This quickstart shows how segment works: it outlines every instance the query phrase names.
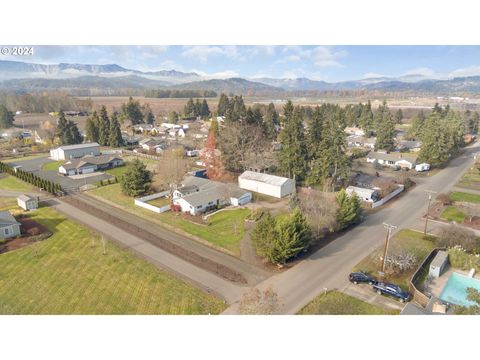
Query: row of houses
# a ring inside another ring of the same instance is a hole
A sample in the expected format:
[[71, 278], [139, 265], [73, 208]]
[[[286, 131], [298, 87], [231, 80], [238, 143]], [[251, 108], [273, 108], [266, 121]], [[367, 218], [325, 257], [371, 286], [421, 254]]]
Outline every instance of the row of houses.
[[185, 137], [186, 132], [189, 128], [189, 125], [187, 124], [180, 125], [171, 123], [162, 123], [161, 125], [145, 124], [138, 124], [133, 127], [134, 131], [146, 134], [153, 136], [177, 137]]
[[430, 165], [427, 163], [417, 163], [416, 157], [414, 156], [399, 152], [390, 153], [384, 152], [370, 152], [367, 156], [366, 161], [370, 163], [377, 164], [394, 168], [403, 169], [414, 169], [419, 172], [426, 171], [430, 170]]

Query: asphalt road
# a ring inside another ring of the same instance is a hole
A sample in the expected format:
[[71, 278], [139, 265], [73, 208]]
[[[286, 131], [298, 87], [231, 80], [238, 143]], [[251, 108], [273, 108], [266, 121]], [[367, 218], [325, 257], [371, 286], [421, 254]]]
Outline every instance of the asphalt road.
[[[474, 162], [473, 154], [479, 151], [479, 144], [477, 143], [465, 149], [464, 154], [451, 161], [449, 165], [437, 174], [429, 178], [419, 178], [416, 186], [405, 194], [389, 204], [376, 213], [369, 215], [363, 223], [350, 230], [287, 271], [273, 276], [256, 286], [260, 289], [272, 288], [278, 294], [281, 305], [278, 314], [295, 314], [312, 299], [327, 289], [337, 289], [342, 290], [348, 286], [348, 274], [354, 266], [376, 248], [384, 243], [386, 232], [383, 226], [384, 222], [397, 226], [397, 231], [403, 228], [408, 228], [417, 223], [419, 218], [425, 213], [427, 204], [427, 195], [424, 190], [433, 190], [439, 192], [446, 192], [450, 188], [454, 186], [461, 176]], [[226, 310], [225, 314], [238, 314], [238, 301]]]

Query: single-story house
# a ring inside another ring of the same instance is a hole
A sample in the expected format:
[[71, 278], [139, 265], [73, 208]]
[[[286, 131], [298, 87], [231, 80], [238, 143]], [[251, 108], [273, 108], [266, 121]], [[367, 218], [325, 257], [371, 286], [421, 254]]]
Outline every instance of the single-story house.
[[380, 200], [380, 194], [378, 190], [379, 189], [371, 188], [365, 188], [353, 186], [348, 186], [345, 190], [348, 195], [352, 195], [352, 193], [356, 193], [357, 196], [363, 201], [372, 203], [377, 201]]
[[377, 138], [367, 138], [363, 136], [353, 135], [347, 137], [347, 146], [350, 147], [357, 147], [373, 149], [375, 147], [376, 139]]
[[100, 145], [95, 142], [91, 143], [88, 143], [72, 145], [62, 146], [55, 149], [50, 150], [50, 157], [55, 160], [69, 160], [79, 158], [86, 156], [95, 156], [100, 155]]
[[422, 143], [421, 141], [415, 141], [403, 140], [399, 142], [399, 149], [402, 150], [407, 150], [416, 152], [420, 151]]
[[364, 130], [357, 127], [346, 127], [344, 131], [346, 134], [350, 135], [363, 136], [365, 135], [365, 131]]
[[0, 239], [6, 239], [10, 238], [15, 237], [21, 234], [20, 227], [21, 223], [16, 220], [9, 211], [2, 211], [0, 214]]
[[416, 158], [411, 156], [406, 155], [401, 153], [392, 153], [376, 152], [372, 152], [368, 154], [366, 161], [370, 163], [377, 163], [384, 166], [397, 167], [411, 169], [415, 167], [416, 162]]
[[196, 215], [227, 205], [240, 206], [250, 202], [252, 198], [251, 192], [241, 189], [235, 185], [222, 183], [199, 177], [189, 175], [184, 180], [181, 187], [174, 191], [173, 196], [173, 204], [180, 206], [182, 212], [190, 213], [192, 215]]
[[290, 195], [295, 192], [295, 180], [270, 174], [251, 171], [246, 171], [239, 176], [238, 180], [240, 188], [271, 196], [273, 197], [280, 198]]
[[25, 210], [33, 210], [38, 208], [38, 197], [34, 197], [27, 195], [23, 194], [17, 197], [17, 204], [22, 208]]
[[164, 144], [160, 141], [152, 139], [148, 139], [145, 141], [143, 140], [139, 143], [141, 147], [145, 150], [149, 151], [158, 149], [159, 148], [161, 149], [163, 145]]
[[98, 156], [87, 156], [80, 159], [69, 160], [65, 163], [59, 167], [59, 173], [68, 176], [80, 174], [85, 174], [116, 167], [123, 165], [123, 159], [117, 156], [113, 155], [100, 155]]

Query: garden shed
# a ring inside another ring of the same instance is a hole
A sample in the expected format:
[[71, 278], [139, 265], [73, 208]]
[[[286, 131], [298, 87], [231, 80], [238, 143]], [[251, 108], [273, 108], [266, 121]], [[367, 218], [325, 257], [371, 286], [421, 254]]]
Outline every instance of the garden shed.
[[448, 252], [446, 251], [439, 251], [432, 261], [430, 265], [429, 274], [429, 276], [435, 278], [439, 278], [442, 273], [448, 264]]

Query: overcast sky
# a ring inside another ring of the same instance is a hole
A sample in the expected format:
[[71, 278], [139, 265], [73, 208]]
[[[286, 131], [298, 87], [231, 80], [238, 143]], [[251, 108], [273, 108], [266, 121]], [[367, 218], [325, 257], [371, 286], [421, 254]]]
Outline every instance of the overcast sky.
[[34, 46], [34, 56], [14, 57], [0, 56], [0, 59], [52, 64], [61, 62], [91, 64], [103, 64], [114, 63], [130, 69], [143, 70], [166, 70], [191, 71], [216, 77], [277, 77], [286, 78], [305, 77], [332, 82], [382, 76], [399, 76], [411, 74], [420, 74], [440, 78], [446, 77], [480, 75], [480, 46], [218, 46], [200, 46]]

